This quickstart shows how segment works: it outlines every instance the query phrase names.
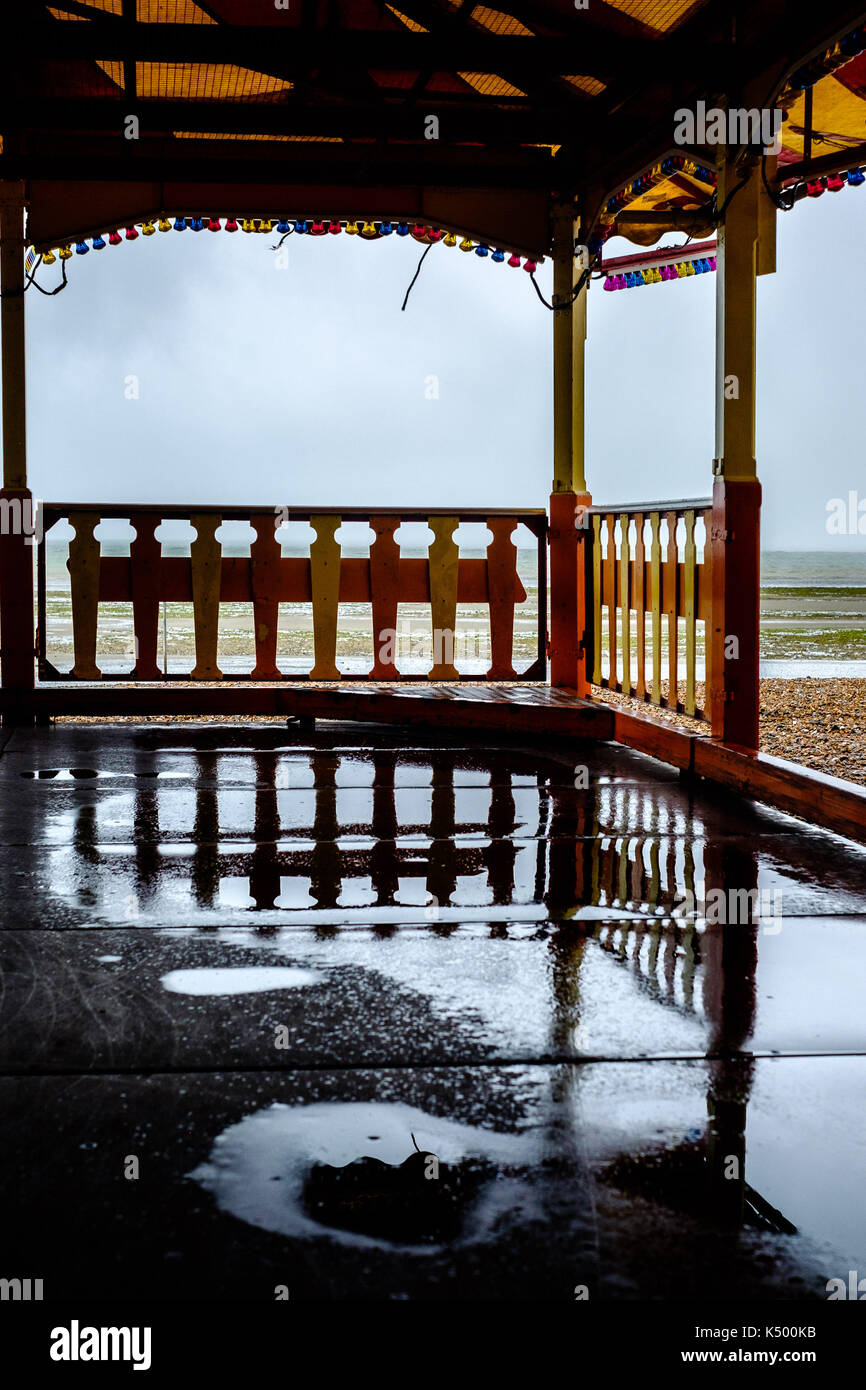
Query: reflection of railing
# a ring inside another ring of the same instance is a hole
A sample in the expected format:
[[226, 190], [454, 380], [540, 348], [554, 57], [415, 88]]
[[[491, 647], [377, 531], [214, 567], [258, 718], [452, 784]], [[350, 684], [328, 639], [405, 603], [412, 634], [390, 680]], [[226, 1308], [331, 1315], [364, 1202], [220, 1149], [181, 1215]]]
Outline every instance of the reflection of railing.
[[[587, 579], [589, 624], [587, 675], [593, 684], [628, 694], [653, 705], [703, 718], [696, 699], [698, 623], [704, 621], [706, 633], [712, 608], [708, 563], [711, 504], [710, 500], [589, 508], [592, 541]], [[685, 659], [685, 701], [679, 700], [677, 687], [681, 644]], [[667, 667], [667, 692], [662, 691], [663, 665]], [[709, 661], [710, 643], [705, 641], [705, 662]], [[698, 560], [699, 549], [706, 559]]]
[[[75, 665], [66, 677], [46, 660], [46, 570], [44, 537], [38, 559], [40, 676], [42, 680], [103, 678], [96, 659], [99, 603], [128, 602], [132, 605], [136, 657], [132, 677], [150, 682], [169, 678], [157, 663], [159, 607], [162, 602], [192, 602], [195, 632], [195, 667], [186, 679], [221, 680], [217, 654], [221, 603], [247, 602], [252, 605], [256, 664], [249, 679], [271, 681], [285, 678], [277, 663], [279, 603], [311, 603], [315, 660], [310, 672], [290, 679], [340, 680], [336, 657], [338, 611], [341, 602], [371, 605], [371, 679], [392, 680], [402, 675], [395, 661], [399, 603], [430, 606], [434, 656], [426, 679], [451, 680], [460, 678], [453, 657], [458, 603], [484, 605], [489, 609], [491, 659], [486, 679], [546, 678], [546, 515], [540, 510], [345, 508], [340, 513], [311, 509], [46, 504], [43, 511], [45, 533], [65, 517], [76, 532], [68, 544]], [[520, 524], [536, 536], [538, 592], [537, 655], [528, 670], [518, 673], [513, 666], [514, 609], [528, 598], [517, 571], [517, 552], [512, 536]], [[103, 556], [95, 528], [109, 518], [128, 519], [136, 533], [128, 556]], [[248, 556], [224, 556], [216, 533], [223, 521], [246, 520], [257, 534]], [[196, 532], [188, 556], [165, 556], [156, 531], [163, 521], [188, 520]], [[317, 534], [307, 556], [283, 556], [277, 533], [280, 524], [306, 520]], [[426, 557], [402, 556], [394, 533], [403, 522], [424, 522], [434, 534]], [[336, 534], [343, 522], [367, 521], [374, 535], [367, 557], [343, 556]], [[462, 556], [453, 534], [462, 521], [486, 524], [492, 535], [483, 558]]]
[[[399, 909], [411, 917], [435, 903], [438, 918], [458, 923], [465, 908], [505, 909], [521, 916], [521, 905], [535, 905], [532, 920], [569, 921], [581, 905], [627, 912], [652, 924], [668, 920], [706, 874], [700, 818], [666, 816], [668, 788], [632, 788], [624, 801], [604, 785], [591, 794], [530, 771], [532, 760], [517, 763], [516, 775], [474, 753], [430, 760], [383, 748], [370, 755], [368, 784], [343, 783], [341, 755], [291, 756], [259, 750], [251, 756], [201, 751], [195, 754], [191, 780], [179, 773], [169, 796], [156, 794], [150, 774], [140, 783], [134, 772], [111, 777], [110, 828], [101, 824], [102, 808], [85, 807], [76, 825], [75, 846], [83, 865], [112, 866], [112, 887], [136, 913], [165, 889], [165, 909], [189, 894], [191, 907], [231, 906], [223, 885], [242, 890], [243, 906], [284, 913], [341, 909], [361, 918], [373, 908]], [[135, 846], [135, 857], [116, 853], [111, 843], [118, 830]], [[232, 773], [238, 755], [246, 770]], [[169, 855], [162, 851], [166, 840], [176, 848]]]

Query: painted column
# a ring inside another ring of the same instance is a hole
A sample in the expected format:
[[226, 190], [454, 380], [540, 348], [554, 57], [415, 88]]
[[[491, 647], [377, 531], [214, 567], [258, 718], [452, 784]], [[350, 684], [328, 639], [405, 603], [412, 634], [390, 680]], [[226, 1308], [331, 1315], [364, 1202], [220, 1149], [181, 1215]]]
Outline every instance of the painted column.
[[586, 592], [585, 579], [586, 549], [592, 538], [586, 508], [591, 504], [585, 481], [585, 381], [586, 289], [571, 303], [575, 283], [583, 268], [574, 261], [575, 224], [573, 204], [556, 208], [553, 227], [554, 282], [553, 301], [555, 308], [553, 316], [554, 354], [554, 475], [550, 506], [550, 593], [551, 597], [550, 684], [574, 689], [585, 696], [589, 689], [585, 671], [586, 627]]
[[758, 746], [759, 708], [760, 522], [761, 492], [755, 456], [756, 356], [756, 276], [775, 270], [775, 211], [762, 189], [760, 159], [753, 159], [750, 167], [735, 166], [732, 151], [724, 150], [719, 159], [718, 205], [731, 196], [718, 231], [716, 298], [716, 386], [714, 484], [710, 553], [713, 617], [706, 644], [708, 703], [713, 737], [752, 749]]
[[0, 369], [2, 373], [2, 440], [3, 486], [0, 495], [0, 636], [3, 688], [21, 697], [20, 706], [4, 711], [4, 722], [22, 722], [33, 717], [26, 710], [26, 694], [33, 689], [35, 679], [34, 660], [33, 563], [34, 522], [33, 499], [27, 487], [24, 310], [24, 185], [5, 181], [0, 186]]

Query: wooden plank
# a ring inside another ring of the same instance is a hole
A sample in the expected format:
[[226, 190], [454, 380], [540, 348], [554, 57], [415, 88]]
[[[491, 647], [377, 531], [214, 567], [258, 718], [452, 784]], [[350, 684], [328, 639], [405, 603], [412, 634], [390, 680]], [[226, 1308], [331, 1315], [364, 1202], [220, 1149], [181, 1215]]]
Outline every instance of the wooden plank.
[[790, 762], [746, 749], [721, 744], [714, 739], [698, 739], [695, 748], [694, 772], [730, 787], [735, 790], [840, 834], [866, 842], [866, 788]]
[[457, 516], [430, 516], [428, 524], [434, 535], [428, 553], [431, 616], [434, 660], [428, 675], [431, 680], [447, 680], [457, 678], [459, 674], [453, 660], [456, 629], [457, 588], [459, 549], [452, 536], [459, 523]]
[[133, 674], [136, 679], [158, 679], [162, 673], [157, 661], [161, 570], [160, 564], [162, 549], [160, 541], [154, 533], [162, 521], [158, 513], [136, 512], [130, 519], [136, 534], [130, 545], [130, 581], [132, 597], [135, 655]]
[[340, 547], [334, 535], [341, 525], [341, 516], [321, 515], [310, 518], [310, 524], [316, 532], [316, 540], [311, 544], [310, 559], [315, 661], [310, 677], [317, 680], [340, 680], [340, 672], [336, 664], [336, 646], [341, 566]]
[[602, 518], [596, 513], [592, 516], [593, 538], [592, 554], [593, 576], [593, 662], [592, 683], [600, 686], [602, 682], [601, 658], [602, 654], [602, 611], [604, 599], [602, 584], [602, 534], [601, 530]]
[[[450, 728], [492, 730], [519, 738], [527, 735], [603, 739], [610, 738], [614, 722], [610, 707], [576, 697], [555, 706], [525, 702], [518, 705], [508, 699], [479, 701], [464, 699], [458, 687], [320, 687], [282, 683], [237, 686], [219, 683], [190, 686], [168, 684], [117, 687], [103, 686], [90, 687], [55, 684], [41, 687], [27, 696], [28, 709], [53, 714], [145, 716], [159, 714], [214, 715], [238, 713], [295, 715], [426, 726], [442, 731]], [[10, 711], [23, 707], [15, 692], [0, 692], [0, 710]]]
[[[312, 602], [310, 558], [288, 556], [278, 559], [274, 572], [275, 598], [280, 602]], [[230, 556], [221, 558], [220, 602], [253, 602], [251, 557]], [[423, 603], [430, 601], [428, 559], [417, 557], [399, 558], [397, 571], [399, 602]], [[370, 560], [365, 557], [341, 557], [339, 602], [372, 602]], [[160, 591], [162, 599], [176, 602], [191, 601], [192, 595], [190, 558], [164, 555], [160, 561]], [[129, 560], [125, 557], [102, 556], [100, 570], [99, 597], [101, 602], [123, 602], [132, 598]], [[488, 600], [488, 571], [486, 558], [464, 557], [459, 560], [457, 599], [459, 603], [485, 604]], [[514, 592], [515, 603], [526, 600], [526, 590], [518, 577]]]
[[664, 581], [664, 601], [668, 622], [668, 695], [665, 704], [675, 711], [678, 706], [678, 619], [679, 609], [677, 541], [678, 516], [675, 512], [666, 512], [667, 534]]
[[190, 564], [194, 618], [196, 662], [190, 676], [194, 680], [219, 680], [222, 675], [217, 663], [221, 568], [221, 545], [215, 534], [221, 523], [221, 516], [209, 513], [192, 513], [189, 522], [198, 533], [190, 548]]
[[669, 763], [685, 771], [691, 770], [693, 761], [692, 745], [700, 736], [686, 732], [651, 716], [629, 712], [616, 707], [614, 711], [614, 737], [616, 741]]
[[76, 679], [99, 679], [102, 673], [96, 663], [99, 591], [100, 545], [94, 534], [101, 518], [97, 512], [79, 512], [69, 519], [75, 533], [69, 545], [69, 556], [67, 564], [71, 580], [71, 602], [73, 629], [74, 659], [72, 674]]
[[637, 681], [634, 693], [640, 700], [646, 697], [646, 603], [645, 582], [646, 578], [645, 525], [644, 513], [636, 513], [635, 518], [636, 531], [635, 556], [633, 569], [634, 579], [634, 605], [636, 613]]
[[686, 665], [686, 692], [684, 712], [694, 717], [696, 710], [695, 677], [696, 665], [696, 563], [697, 555], [695, 539], [695, 511], [687, 510], [684, 515], [686, 536], [685, 540], [683, 574], [683, 613], [685, 625]]
[[487, 548], [488, 599], [491, 642], [491, 664], [486, 674], [489, 680], [513, 680], [517, 677], [513, 664], [513, 644], [514, 618], [517, 572], [517, 550], [511, 536], [518, 526], [517, 519], [492, 517], [486, 522], [493, 536]]
[[661, 705], [661, 567], [660, 514], [653, 511], [650, 515], [651, 535], [651, 620], [652, 644], [652, 684], [651, 703], [657, 706]]
[[623, 664], [622, 687], [623, 692], [630, 695], [632, 691], [631, 672], [631, 627], [629, 586], [631, 558], [630, 553], [630, 518], [625, 514], [620, 514], [620, 587], [619, 600], [621, 619], [622, 660]]
[[618, 690], [617, 631], [617, 601], [615, 580], [616, 570], [615, 516], [610, 512], [606, 517], [607, 529], [607, 547], [604, 565], [604, 582], [605, 600], [608, 610], [608, 639], [609, 673], [606, 684], [612, 690]]
[[250, 517], [250, 524], [257, 535], [250, 548], [250, 583], [252, 592], [255, 651], [255, 664], [252, 675], [257, 680], [280, 679], [280, 673], [277, 663], [278, 622], [279, 618], [278, 579], [281, 557], [281, 548], [276, 533], [281, 517], [273, 510]]
[[370, 549], [369, 568], [372, 612], [373, 664], [369, 674], [371, 679], [399, 680], [399, 672], [396, 662], [398, 607], [400, 595], [400, 549], [395, 539], [395, 532], [400, 524], [400, 518], [391, 516], [370, 517], [370, 525], [375, 537]]

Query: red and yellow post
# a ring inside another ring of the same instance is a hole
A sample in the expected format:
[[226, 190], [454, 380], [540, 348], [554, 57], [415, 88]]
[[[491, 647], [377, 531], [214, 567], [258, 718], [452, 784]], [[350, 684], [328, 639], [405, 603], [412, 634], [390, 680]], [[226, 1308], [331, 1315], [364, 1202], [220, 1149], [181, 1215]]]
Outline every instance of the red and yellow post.
[[587, 509], [591, 503], [585, 480], [585, 390], [586, 288], [574, 299], [574, 288], [583, 267], [575, 261], [575, 220], [573, 203], [556, 208], [553, 229], [554, 260], [553, 317], [554, 355], [554, 474], [550, 505], [550, 685], [572, 689], [585, 697], [589, 692], [585, 661], [588, 623], [586, 582], [586, 547], [592, 542]]
[[735, 163], [736, 151], [723, 150], [719, 162], [718, 205], [726, 209], [718, 230], [716, 298], [716, 385], [714, 485], [710, 547], [712, 618], [706, 641], [708, 709], [714, 738], [750, 749], [759, 747], [760, 530], [761, 486], [757, 476], [755, 438], [756, 371], [756, 276], [775, 271], [775, 209], [763, 189], [759, 155], [752, 155], [747, 164]]

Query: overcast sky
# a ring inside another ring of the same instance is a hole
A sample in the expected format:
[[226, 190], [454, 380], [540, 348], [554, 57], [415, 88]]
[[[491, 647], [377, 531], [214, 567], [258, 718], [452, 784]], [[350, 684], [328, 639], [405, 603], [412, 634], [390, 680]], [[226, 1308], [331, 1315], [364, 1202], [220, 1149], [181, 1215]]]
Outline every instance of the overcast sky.
[[[409, 238], [368, 243], [350, 237], [289, 237], [287, 268], [275, 268], [271, 236], [185, 231], [157, 235], [69, 261], [69, 287], [51, 300], [28, 292], [29, 461], [32, 491], [43, 500], [255, 504], [545, 506], [552, 473], [551, 319], [525, 273], [438, 245], [430, 253], [404, 313], [399, 308], [422, 249]], [[841, 539], [826, 534], [827, 501], [855, 489], [866, 498], [863, 444], [866, 188], [803, 202], [779, 220], [778, 273], [759, 280], [758, 467], [764, 486], [764, 546], [773, 549], [837, 548]], [[708, 495], [712, 487], [714, 275], [612, 294], [595, 284], [590, 292], [588, 359], [588, 477], [597, 503]], [[139, 399], [127, 399], [130, 376], [138, 378]], [[58, 266], [41, 271], [42, 282], [54, 284]], [[550, 267], [542, 268], [539, 283], [550, 294]], [[840, 542], [866, 550], [866, 536]], [[610, 255], [637, 249], [617, 240]]]

